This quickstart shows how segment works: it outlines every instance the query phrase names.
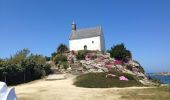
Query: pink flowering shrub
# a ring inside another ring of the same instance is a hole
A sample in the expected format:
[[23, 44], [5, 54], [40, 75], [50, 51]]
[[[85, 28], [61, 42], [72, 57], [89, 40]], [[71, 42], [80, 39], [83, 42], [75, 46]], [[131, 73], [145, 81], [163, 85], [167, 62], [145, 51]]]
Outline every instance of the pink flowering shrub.
[[114, 64], [113, 62], [109, 61], [107, 62], [105, 62], [105, 67], [109, 69], [111, 69]]
[[120, 76], [119, 79], [120, 80], [124, 81], [128, 81], [128, 79], [124, 76]]
[[114, 64], [117, 65], [121, 65], [122, 63], [122, 61], [120, 60], [115, 60]]

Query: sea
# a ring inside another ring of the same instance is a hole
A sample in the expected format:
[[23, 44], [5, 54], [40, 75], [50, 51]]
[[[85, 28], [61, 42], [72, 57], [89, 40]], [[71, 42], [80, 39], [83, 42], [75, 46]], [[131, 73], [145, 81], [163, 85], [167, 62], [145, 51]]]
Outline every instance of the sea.
[[162, 83], [166, 84], [170, 84], [170, 75], [166, 76], [160, 75], [146, 74], [149, 76], [154, 79], [159, 79]]

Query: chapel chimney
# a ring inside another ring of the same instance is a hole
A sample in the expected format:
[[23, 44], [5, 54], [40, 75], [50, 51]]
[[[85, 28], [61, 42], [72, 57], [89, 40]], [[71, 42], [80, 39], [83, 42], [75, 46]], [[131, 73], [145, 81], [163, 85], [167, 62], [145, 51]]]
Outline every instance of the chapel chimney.
[[74, 21], [72, 23], [72, 31], [76, 31], [76, 25]]

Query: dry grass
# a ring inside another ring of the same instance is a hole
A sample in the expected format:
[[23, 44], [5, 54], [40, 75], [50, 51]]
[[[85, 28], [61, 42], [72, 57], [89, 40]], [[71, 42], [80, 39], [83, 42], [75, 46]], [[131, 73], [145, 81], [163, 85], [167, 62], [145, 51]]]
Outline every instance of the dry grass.
[[149, 88], [138, 90], [131, 90], [124, 92], [123, 91], [122, 99], [129, 100], [170, 100], [170, 87], [158, 87], [154, 88]]
[[[144, 100], [142, 99], [147, 100], [168, 100], [167, 98], [170, 96], [168, 90], [160, 88], [156, 89], [158, 88], [139, 87], [118, 88], [92, 88], [94, 89], [88, 88], [83, 88], [77, 87], [73, 85], [73, 79], [76, 77], [74, 76], [70, 76], [68, 79], [64, 80], [48, 81], [44, 80], [40, 80], [24, 84], [16, 86], [15, 86], [17, 97], [18, 95], [18, 100]], [[159, 94], [160, 95], [160, 99], [154, 99], [154, 95], [155, 96]]]

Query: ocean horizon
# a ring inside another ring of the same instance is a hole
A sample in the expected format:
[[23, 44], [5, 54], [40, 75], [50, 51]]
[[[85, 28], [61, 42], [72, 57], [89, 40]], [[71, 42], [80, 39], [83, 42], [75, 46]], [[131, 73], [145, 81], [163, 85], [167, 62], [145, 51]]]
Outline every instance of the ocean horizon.
[[159, 79], [161, 83], [162, 82], [164, 84], [170, 84], [170, 75], [165, 75], [167, 76], [163, 75], [153, 75], [153, 73], [148, 73], [147, 75], [154, 79]]

